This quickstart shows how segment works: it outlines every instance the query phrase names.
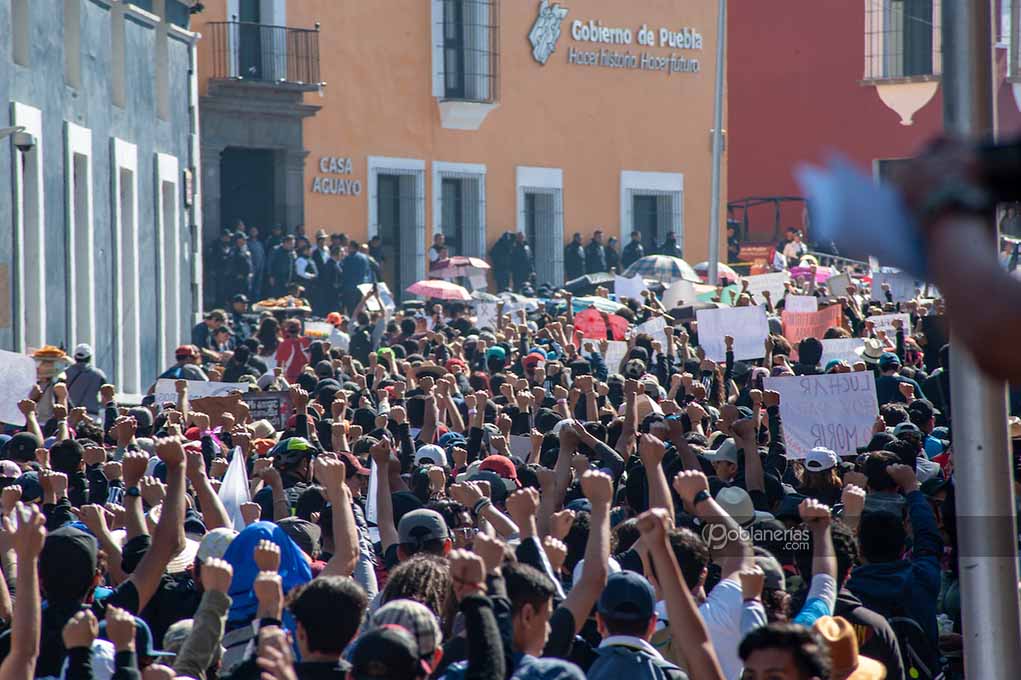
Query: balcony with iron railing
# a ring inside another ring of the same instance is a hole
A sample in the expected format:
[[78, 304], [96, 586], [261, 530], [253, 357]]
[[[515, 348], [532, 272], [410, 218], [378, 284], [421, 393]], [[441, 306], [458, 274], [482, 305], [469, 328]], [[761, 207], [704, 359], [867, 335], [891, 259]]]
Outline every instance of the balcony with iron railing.
[[209, 23], [204, 31], [208, 35], [210, 78], [219, 81], [237, 81], [301, 91], [315, 91], [326, 84], [320, 80], [319, 23], [312, 29], [275, 26], [234, 20]]

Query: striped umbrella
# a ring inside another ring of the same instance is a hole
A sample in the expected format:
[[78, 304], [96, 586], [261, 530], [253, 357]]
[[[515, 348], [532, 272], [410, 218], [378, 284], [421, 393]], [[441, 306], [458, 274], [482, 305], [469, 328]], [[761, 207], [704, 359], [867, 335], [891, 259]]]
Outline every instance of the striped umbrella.
[[440, 280], [424, 280], [416, 283], [406, 289], [407, 292], [429, 299], [452, 300], [466, 301], [472, 299], [471, 294], [463, 287], [448, 281]]
[[632, 278], [637, 275], [647, 279], [654, 279], [665, 284], [669, 284], [681, 279], [698, 283], [702, 281], [693, 268], [684, 259], [663, 255], [651, 255], [639, 259], [626, 269], [622, 275], [626, 278]]
[[622, 304], [599, 296], [585, 296], [577, 298], [573, 298], [573, 306], [575, 314], [591, 307], [595, 307], [597, 310], [609, 313], [615, 313], [626, 307]]

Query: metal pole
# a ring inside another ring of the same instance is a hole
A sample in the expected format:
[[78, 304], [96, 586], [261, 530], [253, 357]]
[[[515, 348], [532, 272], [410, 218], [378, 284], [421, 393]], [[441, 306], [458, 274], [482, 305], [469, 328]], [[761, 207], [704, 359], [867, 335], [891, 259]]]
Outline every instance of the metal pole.
[[717, 32], [716, 67], [714, 96], [714, 118], [712, 134], [712, 165], [708, 260], [707, 282], [715, 285], [718, 281], [718, 274], [720, 227], [721, 168], [723, 145], [723, 122], [725, 59], [726, 25], [727, 0], [719, 0]]
[[[1015, 678], [1021, 665], [1021, 625], [1019, 621], [1018, 576], [1012, 466], [1007, 434], [1006, 385], [983, 375], [965, 347], [952, 333], [951, 374], [953, 444], [955, 453], [956, 502], [966, 675], [970, 678]], [[987, 0], [945, 0], [942, 4], [943, 86], [944, 127], [948, 134], [974, 138], [989, 137], [994, 131], [991, 1]], [[989, 216], [989, 239], [997, 238], [996, 221]]]

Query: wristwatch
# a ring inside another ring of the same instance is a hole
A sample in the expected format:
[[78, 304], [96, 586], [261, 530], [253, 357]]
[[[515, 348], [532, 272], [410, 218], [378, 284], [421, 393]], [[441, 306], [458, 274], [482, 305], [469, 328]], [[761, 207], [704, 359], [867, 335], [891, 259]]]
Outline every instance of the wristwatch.
[[698, 504], [711, 498], [710, 494], [706, 489], [702, 489], [694, 496], [692, 502], [692, 506], [697, 506]]
[[136, 497], [141, 497], [141, 493], [138, 486], [133, 486], [126, 488], [124, 492], [125, 496]]

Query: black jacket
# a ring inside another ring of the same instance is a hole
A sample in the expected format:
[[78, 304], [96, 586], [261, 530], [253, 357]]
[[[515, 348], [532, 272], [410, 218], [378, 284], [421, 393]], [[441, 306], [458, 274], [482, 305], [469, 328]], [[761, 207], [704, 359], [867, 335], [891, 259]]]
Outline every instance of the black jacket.
[[632, 241], [625, 245], [621, 254], [621, 266], [625, 269], [638, 260], [645, 256], [644, 248], [641, 242]]
[[603, 245], [592, 240], [586, 248], [586, 273], [598, 273], [607, 271], [605, 249]]
[[565, 247], [564, 259], [565, 279], [569, 281], [583, 276], [586, 272], [586, 254], [584, 246], [580, 243], [572, 242]]

